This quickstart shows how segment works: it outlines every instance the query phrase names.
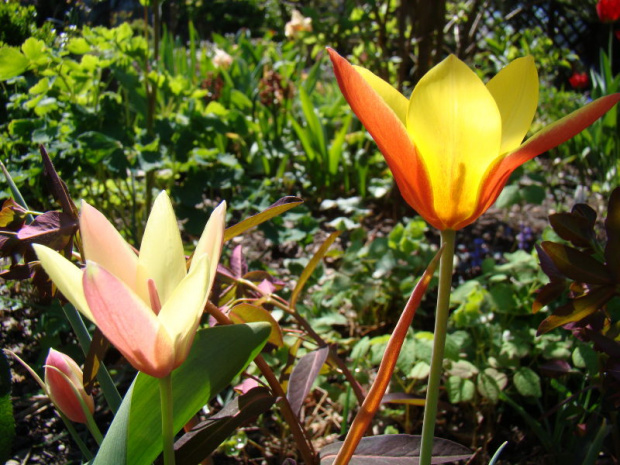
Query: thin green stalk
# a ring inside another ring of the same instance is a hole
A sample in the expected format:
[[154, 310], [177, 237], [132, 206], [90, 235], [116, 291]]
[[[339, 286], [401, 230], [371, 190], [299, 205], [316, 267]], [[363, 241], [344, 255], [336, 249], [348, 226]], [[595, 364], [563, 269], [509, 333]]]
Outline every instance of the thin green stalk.
[[72, 438], [78, 446], [82, 454], [86, 460], [93, 460], [93, 455], [81, 438], [74, 426], [72, 422], [63, 414], [58, 411], [59, 414], [64, 423]]
[[431, 465], [434, 434], [441, 377], [448, 321], [454, 257], [456, 232], [452, 230], [443, 230], [441, 234], [441, 243], [444, 248], [439, 267], [439, 281], [433, 347], [429, 379], [423, 421], [422, 435], [419, 465]]
[[[101, 360], [97, 376], [104, 396], [110, 408], [115, 415], [118, 410], [122, 402], [122, 398], [119, 393], [106, 367]], [[86, 355], [90, 349], [91, 341], [91, 337], [78, 311], [72, 305], [68, 304], [63, 306], [63, 310], [71, 326], [75, 333], [79, 343]]]
[[163, 457], [165, 465], [175, 465], [174, 444], [173, 410], [172, 387], [172, 377], [170, 373], [168, 376], [159, 379], [162, 420]]

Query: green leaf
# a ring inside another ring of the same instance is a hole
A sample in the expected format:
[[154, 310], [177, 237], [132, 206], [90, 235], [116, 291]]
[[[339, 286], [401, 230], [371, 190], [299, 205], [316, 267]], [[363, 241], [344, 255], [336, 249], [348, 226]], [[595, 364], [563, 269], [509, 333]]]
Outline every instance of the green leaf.
[[280, 199], [262, 212], [252, 216], [230, 227], [225, 230], [224, 239], [225, 242], [268, 220], [285, 212], [296, 206], [301, 204], [304, 201], [298, 197], [288, 196]]
[[16, 47], [4, 47], [0, 48], [0, 81], [4, 81], [20, 75], [28, 68], [30, 62]]
[[518, 392], [523, 396], [530, 397], [540, 398], [542, 395], [540, 380], [538, 374], [528, 367], [521, 367], [513, 374], [513, 382]]
[[[179, 431], [201, 407], [230, 383], [234, 377], [252, 361], [266, 342], [270, 332], [270, 326], [264, 322], [245, 325], [220, 326], [199, 330], [189, 355], [185, 362], [172, 373], [174, 420], [175, 431]], [[130, 392], [126, 395], [121, 407], [108, 431], [93, 465], [105, 465], [113, 463], [119, 465], [146, 465], [152, 463], [162, 450], [161, 431], [161, 418], [159, 392], [159, 380], [139, 372]]]
[[474, 384], [471, 380], [462, 378], [458, 376], [450, 376], [447, 381], [446, 388], [450, 402], [453, 404], [464, 402], [468, 402], [473, 399], [476, 389]]

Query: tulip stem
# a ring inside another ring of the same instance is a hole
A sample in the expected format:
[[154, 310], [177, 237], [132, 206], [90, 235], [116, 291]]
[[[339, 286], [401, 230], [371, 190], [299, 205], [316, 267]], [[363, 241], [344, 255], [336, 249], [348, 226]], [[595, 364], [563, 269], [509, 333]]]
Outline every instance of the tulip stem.
[[162, 433], [163, 449], [164, 465], [175, 465], [174, 442], [173, 411], [172, 386], [172, 375], [170, 374], [165, 377], [159, 379], [162, 420]]
[[444, 248], [439, 267], [439, 281], [436, 311], [434, 338], [429, 379], [423, 420], [422, 435], [419, 465], [431, 465], [434, 434], [437, 411], [440, 383], [441, 379], [448, 320], [452, 279], [455, 244], [455, 230], [443, 230], [441, 234], [441, 243]]
[[[90, 349], [92, 339], [88, 331], [80, 314], [73, 305], [67, 304], [62, 307], [65, 314], [72, 328], [85, 355], [87, 355]], [[110, 408], [115, 415], [123, 401], [107, 369], [101, 360], [97, 375], [103, 394]]]
[[61, 418], [70, 434], [72, 438], [78, 446], [83, 456], [89, 461], [93, 459], [93, 455], [81, 438], [73, 424], [65, 415], [58, 411]]

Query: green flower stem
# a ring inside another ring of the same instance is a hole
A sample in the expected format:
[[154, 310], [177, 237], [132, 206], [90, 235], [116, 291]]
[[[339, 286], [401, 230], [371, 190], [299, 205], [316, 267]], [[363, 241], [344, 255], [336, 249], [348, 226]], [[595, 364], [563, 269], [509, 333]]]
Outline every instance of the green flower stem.
[[172, 376], [170, 373], [168, 376], [159, 379], [162, 418], [162, 431], [163, 451], [164, 465], [175, 465], [174, 442], [173, 411], [172, 384]]
[[436, 310], [434, 338], [429, 379], [423, 420], [422, 437], [419, 465], [431, 465], [434, 434], [440, 385], [444, 355], [449, 309], [454, 257], [456, 232], [452, 230], [443, 230], [441, 234], [441, 242], [445, 249], [441, 257], [439, 269], [439, 280], [437, 304]]
[[[97, 375], [103, 394], [112, 412], [116, 414], [121, 405], [122, 399], [105, 365], [100, 360], [100, 366]], [[90, 349], [91, 341], [91, 337], [79, 312], [71, 305], [68, 304], [63, 306], [63, 310], [71, 326], [75, 333], [84, 353], [87, 354]]]
[[77, 445], [85, 459], [90, 461], [94, 458], [93, 454], [82, 440], [80, 436], [74, 426], [72, 422], [63, 414], [58, 410], [57, 411], [64, 423], [71, 436]]

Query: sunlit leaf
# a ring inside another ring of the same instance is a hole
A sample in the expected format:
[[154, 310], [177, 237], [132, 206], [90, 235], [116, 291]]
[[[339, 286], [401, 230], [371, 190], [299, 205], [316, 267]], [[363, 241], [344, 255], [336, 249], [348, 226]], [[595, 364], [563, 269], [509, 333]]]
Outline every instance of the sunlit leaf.
[[264, 211], [245, 219], [238, 223], [226, 229], [224, 235], [224, 241], [228, 241], [234, 237], [240, 235], [256, 226], [265, 222], [303, 203], [303, 200], [297, 197], [289, 196], [282, 198], [270, 206]]
[[[266, 342], [270, 329], [268, 325], [260, 323], [254, 323], [249, 325], [231, 325], [208, 328], [198, 331], [190, 353], [185, 362], [172, 373], [172, 382], [174, 409], [174, 428], [177, 432], [194, 416], [196, 412], [214, 396], [228, 385], [234, 377], [251, 362]], [[120, 409], [113, 421], [92, 465], [144, 465], [151, 464], [162, 450], [161, 432], [161, 417], [158, 380], [140, 373], [135, 379], [131, 389], [124, 399]]]
[[23, 241], [42, 244], [56, 250], [62, 250], [67, 244], [78, 228], [77, 220], [73, 217], [63, 212], [51, 211], [38, 215], [32, 223], [21, 228], [17, 235], [18, 238]]
[[279, 325], [273, 317], [270, 312], [261, 307], [260, 307], [246, 303], [242, 303], [232, 308], [228, 316], [233, 322], [238, 324], [240, 323], [263, 322], [268, 323], [271, 327], [271, 331], [268, 340], [268, 342], [279, 347], [283, 347], [283, 339], [282, 332]]

